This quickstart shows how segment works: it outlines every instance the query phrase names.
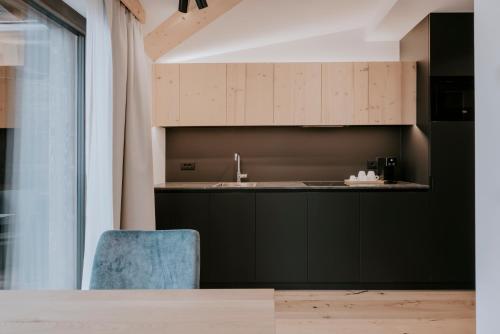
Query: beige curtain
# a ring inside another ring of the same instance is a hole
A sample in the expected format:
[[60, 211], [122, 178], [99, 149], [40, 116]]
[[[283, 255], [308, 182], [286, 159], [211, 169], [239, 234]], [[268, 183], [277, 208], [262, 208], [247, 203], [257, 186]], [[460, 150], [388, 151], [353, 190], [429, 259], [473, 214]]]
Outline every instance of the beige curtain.
[[153, 178], [150, 101], [149, 95], [150, 73], [144, 49], [142, 27], [141, 23], [117, 0], [112, 0], [110, 17], [113, 60], [113, 204], [114, 229], [152, 230], [155, 228], [154, 209], [154, 193]]
[[96, 245], [102, 232], [112, 229], [154, 230], [155, 225], [150, 106], [150, 72], [144, 50], [142, 29], [141, 25], [118, 0], [88, 0], [87, 5], [86, 72], [86, 122], [86, 153], [87, 175], [85, 253], [82, 285], [84, 289], [88, 288]]

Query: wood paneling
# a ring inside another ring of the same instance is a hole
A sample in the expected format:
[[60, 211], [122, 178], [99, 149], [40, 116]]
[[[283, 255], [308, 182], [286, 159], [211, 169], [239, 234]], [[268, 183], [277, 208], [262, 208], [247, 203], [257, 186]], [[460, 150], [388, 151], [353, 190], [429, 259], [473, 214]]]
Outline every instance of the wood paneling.
[[338, 125], [351, 124], [354, 119], [354, 63], [325, 63], [322, 67], [322, 124], [327, 125]]
[[15, 73], [15, 69], [12, 67], [6, 67], [0, 66], [0, 128], [10, 128], [14, 126], [14, 122], [15, 98], [13, 89], [15, 88], [14, 79]]
[[416, 101], [417, 97], [417, 81], [416, 62], [402, 62], [402, 123], [412, 125], [416, 124], [417, 118], [416, 120], [417, 112], [417, 105]]
[[154, 61], [203, 28], [223, 14], [228, 11], [241, 2], [241, 0], [210, 0], [208, 7], [202, 10], [198, 10], [194, 1], [190, 2], [188, 13], [176, 12], [168, 18], [155, 29], [145, 37], [145, 48], [147, 53]]
[[246, 94], [246, 64], [231, 64], [227, 64], [227, 125], [245, 125], [245, 116]]
[[180, 64], [180, 125], [226, 125], [226, 64]]
[[382, 124], [386, 125], [397, 124], [401, 124], [402, 120], [402, 90], [401, 86], [402, 70], [402, 66], [400, 62], [374, 62], [369, 64], [369, 124], [379, 125]]
[[354, 116], [352, 120], [352, 124], [357, 125], [364, 125], [369, 123], [369, 72], [368, 63], [354, 63]]
[[6, 75], [6, 68], [4, 67], [0, 67], [0, 128], [4, 128], [7, 127], [7, 111], [8, 91], [7, 89], [8, 85], [8, 81]]
[[211, 334], [275, 334], [274, 315], [274, 297], [273, 290], [250, 289], [246, 290], [216, 290], [197, 289], [193, 290], [164, 290], [148, 291], [144, 290], [82, 291], [0, 291], [0, 332], [5, 333], [31, 334], [36, 333], [67, 334], [93, 333], [150, 334], [165, 333], [188, 334], [198, 333]]
[[180, 117], [180, 65], [176, 64], [153, 64], [153, 75], [154, 79], [153, 88], [153, 126], [172, 126], [179, 125]]
[[274, 124], [279, 125], [317, 125], [321, 124], [321, 64], [317, 63], [312, 64], [302, 63], [285, 63], [283, 64], [275, 64], [274, 87]]
[[245, 109], [246, 125], [270, 125], [274, 124], [274, 64], [254, 63], [246, 65], [246, 98]]

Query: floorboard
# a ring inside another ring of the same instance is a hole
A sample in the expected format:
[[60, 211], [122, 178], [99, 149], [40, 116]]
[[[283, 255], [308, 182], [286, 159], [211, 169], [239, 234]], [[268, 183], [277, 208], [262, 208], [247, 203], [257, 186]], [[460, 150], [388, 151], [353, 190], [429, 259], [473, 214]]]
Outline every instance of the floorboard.
[[352, 334], [356, 333], [371, 334], [471, 334], [475, 333], [475, 291], [275, 291], [276, 334], [299, 334], [308, 333], [321, 334], [325, 333], [334, 334]]

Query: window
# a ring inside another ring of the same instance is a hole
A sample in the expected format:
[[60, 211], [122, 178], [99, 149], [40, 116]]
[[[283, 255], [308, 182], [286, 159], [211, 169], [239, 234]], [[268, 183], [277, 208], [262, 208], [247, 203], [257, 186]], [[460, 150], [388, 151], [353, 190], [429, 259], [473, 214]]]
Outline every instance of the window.
[[42, 1], [0, 0], [0, 288], [79, 288], [83, 244], [84, 200], [84, 21], [60, 0]]

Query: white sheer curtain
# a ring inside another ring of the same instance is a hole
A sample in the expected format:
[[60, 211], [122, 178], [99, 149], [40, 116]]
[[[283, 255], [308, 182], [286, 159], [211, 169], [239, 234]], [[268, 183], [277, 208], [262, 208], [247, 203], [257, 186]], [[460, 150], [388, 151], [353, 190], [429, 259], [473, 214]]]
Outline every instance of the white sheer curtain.
[[113, 188], [112, 173], [113, 149], [112, 140], [113, 136], [112, 99], [112, 59], [111, 36], [105, 4], [103, 0], [88, 0], [87, 6], [86, 59], [86, 194], [86, 220], [84, 266], [83, 270], [82, 287], [88, 288], [90, 280], [90, 273], [94, 254], [98, 239], [102, 232], [113, 229]]
[[150, 106], [150, 75], [144, 50], [142, 27], [133, 15], [117, 0], [89, 0], [87, 18], [87, 140], [87, 205], [85, 257], [82, 288], [88, 288], [92, 264], [98, 238], [103, 231], [111, 229], [125, 229], [148, 230], [154, 229], [154, 200]]
[[7, 287], [15, 289], [71, 289], [77, 286], [77, 266], [76, 243], [77, 215], [76, 211], [77, 195], [76, 173], [77, 169], [76, 139], [77, 129], [76, 97], [77, 75], [77, 37], [73, 33], [31, 10], [25, 18], [32, 23], [29, 27], [23, 28], [24, 60], [23, 64], [15, 68], [15, 127], [11, 141], [13, 156], [13, 171], [12, 190], [9, 194], [11, 221], [11, 239], [8, 250]]

